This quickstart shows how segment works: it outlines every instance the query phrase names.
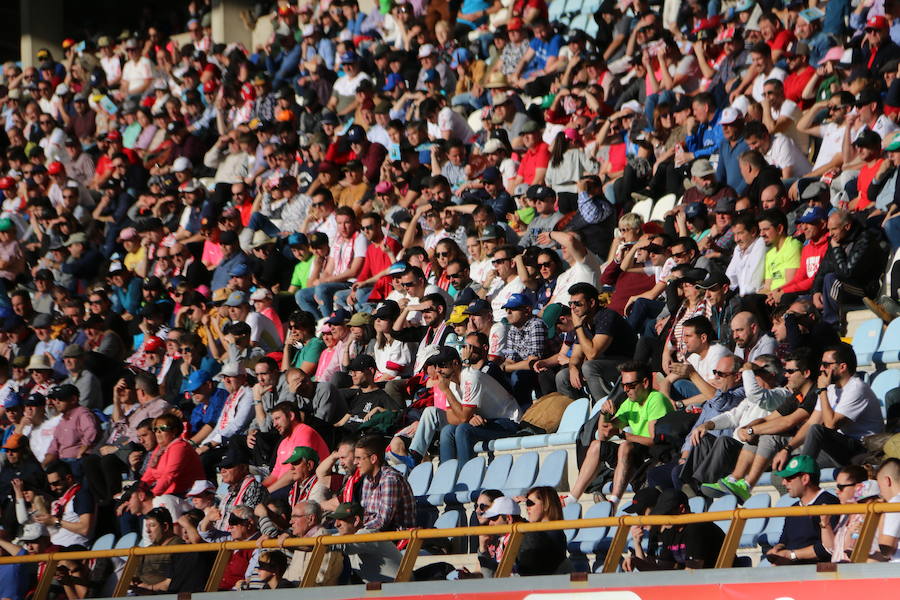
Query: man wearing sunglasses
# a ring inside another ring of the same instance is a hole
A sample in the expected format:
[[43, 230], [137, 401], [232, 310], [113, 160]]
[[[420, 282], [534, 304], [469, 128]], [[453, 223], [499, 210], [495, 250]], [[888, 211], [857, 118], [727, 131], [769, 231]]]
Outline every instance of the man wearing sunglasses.
[[[668, 398], [652, 388], [651, 374], [646, 364], [630, 360], [619, 365], [618, 370], [621, 376], [622, 387], [627, 397], [613, 414], [605, 413], [598, 422], [598, 439], [592, 441], [566, 504], [577, 502], [581, 495], [596, 476], [602, 460], [614, 467], [612, 490], [605, 498], [614, 504], [620, 499], [635, 470], [649, 457], [649, 448], [654, 444], [654, 429], [656, 421], [674, 410]], [[625, 440], [613, 448], [611, 438], [617, 435]], [[615, 408], [606, 405], [606, 409]]]
[[[786, 518], [782, 532], [777, 544], [765, 553], [765, 557], [771, 564], [780, 565], [806, 564], [831, 561], [831, 556], [822, 543], [820, 523], [820, 517], [795, 516]], [[798, 455], [790, 459], [783, 469], [774, 473], [781, 478], [789, 496], [799, 500], [794, 506], [812, 506], [830, 504], [838, 504], [839, 500], [832, 494], [820, 489], [819, 484], [820, 471], [814, 458], [806, 455]], [[832, 526], [837, 521], [835, 517]]]
[[[351, 567], [354, 575], [366, 583], [373, 582], [392, 582], [396, 576], [402, 558], [402, 554], [394, 543], [387, 541], [370, 543], [352, 543], [333, 546], [334, 551], [349, 557]], [[364, 526], [364, 508], [356, 502], [346, 502], [341, 504], [332, 512], [328, 516], [334, 519], [338, 535], [349, 536], [372, 532]]]
[[335, 296], [336, 306], [359, 310], [365, 306], [374, 290], [379, 290], [372, 300], [382, 300], [391, 290], [389, 271], [401, 249], [399, 242], [395, 238], [385, 235], [382, 215], [374, 211], [363, 214], [360, 220], [360, 228], [368, 243], [363, 267], [349, 290], [339, 291]]
[[[854, 457], [867, 451], [861, 439], [884, 430], [884, 423], [878, 399], [868, 384], [856, 376], [857, 360], [855, 350], [848, 344], [842, 342], [827, 349], [822, 357], [817, 384], [818, 406], [806, 424], [794, 437], [803, 442], [801, 454], [809, 456], [822, 467], [839, 467], [852, 463]], [[791, 443], [787, 446], [788, 454], [798, 448]], [[779, 463], [778, 468], [784, 464], [783, 456]]]

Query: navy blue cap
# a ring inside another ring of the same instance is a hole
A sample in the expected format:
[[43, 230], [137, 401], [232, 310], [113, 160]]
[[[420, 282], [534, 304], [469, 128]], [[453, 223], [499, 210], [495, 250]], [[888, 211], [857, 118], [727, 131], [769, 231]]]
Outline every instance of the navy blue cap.
[[482, 172], [481, 179], [485, 182], [493, 183], [501, 181], [501, 173], [498, 168], [494, 167], [488, 167]]
[[359, 125], [355, 124], [349, 128], [346, 134], [347, 140], [351, 143], [358, 143], [366, 140], [366, 133], [363, 127]]
[[706, 206], [700, 202], [697, 202], [686, 205], [684, 211], [687, 219], [692, 219], [703, 216], [706, 216], [708, 213]]
[[798, 217], [796, 222], [807, 224], [820, 222], [826, 220], [828, 216], [827, 212], [824, 208], [816, 206], [811, 206], [806, 208], [804, 212]]
[[342, 325], [349, 321], [352, 316], [350, 312], [345, 309], [336, 309], [326, 321], [326, 324], [333, 325]]
[[480, 314], [480, 313], [493, 311], [490, 303], [483, 299], [477, 299], [468, 305], [468, 306], [463, 312], [468, 315]]

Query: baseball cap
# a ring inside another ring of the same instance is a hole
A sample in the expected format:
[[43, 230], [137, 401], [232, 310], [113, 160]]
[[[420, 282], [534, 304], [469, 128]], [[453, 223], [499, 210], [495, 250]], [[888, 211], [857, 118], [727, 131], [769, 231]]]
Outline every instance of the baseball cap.
[[824, 18], [825, 14], [820, 8], [814, 7], [799, 11], [798, 16], [806, 21], [806, 22], [811, 23], [820, 20]]
[[6, 409], [15, 408], [19, 408], [23, 406], [23, 400], [21, 396], [17, 393], [11, 391], [3, 401], [3, 407]]
[[468, 62], [472, 60], [472, 53], [466, 48], [457, 48], [453, 53], [452, 58], [449, 67], [453, 69], [459, 68], [460, 64]]
[[466, 321], [469, 317], [464, 313], [466, 306], [464, 305], [455, 305], [446, 320], [448, 324], [455, 325], [460, 324]]
[[852, 144], [859, 147], [881, 149], [882, 140], [881, 136], [876, 132], [868, 128], [864, 128], [857, 136], [855, 140], [853, 140]]
[[374, 319], [388, 320], [392, 321], [395, 320], [400, 313], [399, 305], [394, 300], [385, 300], [377, 307], [373, 315]]
[[390, 73], [386, 78], [384, 86], [382, 87], [382, 91], [389, 92], [394, 90], [397, 85], [403, 81], [402, 75], [398, 73]]
[[361, 354], [351, 360], [347, 368], [350, 371], [361, 371], [369, 369], [376, 369], [377, 367], [375, 360], [371, 355], [365, 354]]
[[351, 317], [351, 313], [345, 309], [336, 309], [330, 316], [325, 323], [331, 325], [342, 325], [348, 322]]
[[46, 406], [46, 397], [42, 394], [34, 392], [26, 397], [24, 401], [24, 406]]
[[364, 513], [363, 507], [358, 502], [346, 502], [338, 505], [338, 507], [327, 515], [332, 519], [349, 520], [358, 517], [362, 517]]
[[204, 369], [200, 369], [191, 373], [184, 385], [184, 391], [188, 393], [192, 393], [196, 391], [207, 382], [212, 380], [212, 376], [210, 372]]
[[483, 150], [483, 154], [491, 154], [499, 151], [505, 148], [504, 144], [500, 139], [494, 138], [490, 138], [485, 144]]
[[239, 444], [231, 443], [233, 444], [229, 444], [225, 454], [218, 464], [219, 468], [231, 468], [238, 465], [249, 463], [249, 452]]
[[809, 206], [804, 211], [797, 219], [796, 223], [803, 223], [807, 224], [820, 222], [826, 220], [828, 216], [827, 211], [821, 207], [815, 206]]
[[552, 188], [542, 185], [532, 185], [527, 190], [526, 197], [533, 200], [547, 200], [555, 197], [555, 193]]
[[519, 505], [513, 498], [506, 496], [501, 496], [493, 501], [491, 505], [483, 515], [484, 519], [490, 519], [501, 515], [518, 516], [521, 514]]
[[486, 312], [491, 312], [492, 310], [490, 303], [483, 299], [477, 299], [468, 305], [465, 310], [463, 314], [471, 315], [475, 315], [480, 314]]
[[354, 313], [348, 322], [347, 325], [351, 327], [357, 327], [369, 325], [372, 323], [373, 318], [370, 313], [362, 311]]
[[47, 395], [47, 398], [52, 399], [66, 399], [74, 396], [79, 397], [79, 390], [74, 384], [62, 384], [62, 385], [58, 385], [51, 388]]
[[721, 213], [729, 214], [735, 212], [736, 204], [736, 199], [732, 197], [720, 197], [716, 202], [713, 212], [723, 214]]
[[865, 88], [856, 96], [855, 103], [857, 107], [865, 106], [865, 105], [881, 101], [881, 94], [875, 88]]
[[700, 217], [706, 216], [708, 213], [706, 206], [701, 202], [695, 202], [686, 205], [684, 210], [686, 218], [689, 220]]
[[624, 513], [643, 515], [648, 508], [653, 508], [657, 503], [661, 494], [659, 490], [654, 487], [646, 487], [635, 492], [631, 504], [623, 509]]
[[435, 354], [432, 355], [428, 360], [433, 364], [437, 365], [449, 362], [455, 360], [461, 360], [458, 352], [455, 348], [448, 346], [440, 346]]
[[186, 496], [191, 497], [199, 496], [208, 492], [213, 492], [216, 490], [216, 486], [211, 482], [207, 480], [196, 480], [186, 494]]
[[233, 377], [241, 376], [246, 374], [246, 369], [242, 363], [236, 362], [227, 362], [220, 371], [220, 375], [224, 376]]
[[711, 289], [720, 285], [724, 285], [729, 283], [729, 279], [724, 273], [719, 270], [710, 271], [705, 278], [695, 284], [698, 289]]
[[300, 232], [296, 232], [289, 235], [287, 241], [288, 246], [295, 247], [306, 246], [309, 242], [307, 237], [304, 233]]
[[366, 138], [366, 133], [362, 126], [355, 124], [349, 128], [346, 134], [347, 140], [351, 143], [358, 143], [364, 141]]
[[424, 73], [423, 79], [423, 83], [431, 83], [440, 81], [440, 75], [436, 69], [432, 68], [431, 69], [427, 69]]
[[315, 450], [307, 446], [296, 446], [294, 449], [290, 457], [285, 460], [282, 464], [295, 464], [302, 460], [311, 460], [318, 464], [320, 460], [320, 458]]
[[230, 307], [237, 307], [242, 306], [249, 303], [248, 295], [244, 292], [239, 291], [235, 291], [230, 294], [224, 305]]
[[557, 323], [560, 316], [572, 313], [569, 307], [560, 303], [551, 303], [546, 306], [541, 314], [542, 319], [547, 327], [547, 339], [552, 339], [556, 337], [557, 333]]
[[709, 274], [705, 269], [697, 268], [691, 268], [684, 271], [679, 277], [678, 275], [677, 280], [680, 284], [681, 282], [698, 283], [703, 282]]
[[735, 108], [731, 107], [727, 107], [722, 111], [719, 122], [722, 125], [727, 125], [732, 124], [741, 119], [742, 119], [742, 114]]
[[502, 307], [504, 309], [512, 309], [533, 308], [533, 303], [527, 296], [521, 293], [513, 293]]
[[790, 459], [784, 469], [775, 472], [776, 475], [782, 478], [788, 478], [803, 473], [812, 474], [818, 472], [818, 468], [814, 459], [808, 455], [797, 455]]
[[539, 123], [533, 120], [529, 120], [521, 127], [520, 133], [533, 133], [541, 131], [542, 127]]
[[226, 325], [223, 330], [223, 333], [238, 336], [248, 336], [251, 334], [252, 330], [249, 324], [244, 321], [235, 321]]
[[250, 273], [250, 268], [248, 264], [244, 262], [240, 262], [232, 266], [229, 270], [229, 277], [247, 277]]
[[481, 177], [482, 181], [489, 183], [495, 183], [501, 181], [501, 172], [495, 167], [488, 167], [482, 172]]
[[712, 166], [711, 162], [707, 159], [698, 159], [691, 165], [691, 173], [692, 177], [705, 177], [715, 173], [715, 170]]
[[77, 358], [85, 356], [85, 351], [83, 347], [78, 344], [73, 343], [66, 346], [62, 354], [63, 358]]
[[671, 515], [676, 514], [682, 506], [688, 506], [689, 502], [686, 494], [679, 489], [667, 489], [661, 492], [650, 515]]
[[866, 28], [879, 29], [885, 29], [889, 28], [889, 23], [887, 19], [884, 15], [877, 15], [869, 18], [866, 22]]
[[418, 51], [418, 58], [425, 58], [430, 56], [434, 53], [435, 49], [432, 44], [423, 44]]
[[18, 539], [19, 542], [33, 542], [43, 537], [49, 536], [49, 533], [47, 529], [43, 524], [37, 523], [29, 523], [24, 526], [22, 535]]
[[358, 62], [358, 56], [355, 51], [350, 50], [345, 52], [341, 54], [340, 59], [341, 64], [352, 64]]
[[502, 239], [505, 237], [502, 228], [498, 225], [494, 225], [492, 226], [487, 226], [481, 229], [479, 233], [479, 241], [485, 241], [489, 240]]

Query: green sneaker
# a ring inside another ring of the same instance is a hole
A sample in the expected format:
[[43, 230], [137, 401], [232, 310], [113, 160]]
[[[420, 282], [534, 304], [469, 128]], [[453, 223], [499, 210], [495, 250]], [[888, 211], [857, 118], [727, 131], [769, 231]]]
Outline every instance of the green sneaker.
[[730, 493], [729, 490], [722, 485], [720, 480], [719, 482], [711, 483], [703, 483], [700, 487], [700, 491], [703, 496], [710, 498], [717, 498], [722, 497]]
[[726, 478], [719, 479], [719, 481], [727, 490], [738, 498], [741, 504], [751, 497], [750, 485], [743, 479], [732, 482]]

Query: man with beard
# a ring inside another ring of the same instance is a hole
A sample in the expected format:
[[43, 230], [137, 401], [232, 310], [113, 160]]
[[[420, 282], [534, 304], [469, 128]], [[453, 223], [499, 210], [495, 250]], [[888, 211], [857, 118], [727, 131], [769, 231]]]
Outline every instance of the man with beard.
[[718, 180], [715, 169], [708, 159], [699, 159], [691, 165], [691, 181], [693, 185], [685, 190], [684, 197], [682, 203], [686, 205], [697, 202], [702, 203], [710, 209], [714, 208], [719, 200], [725, 198], [736, 198], [738, 193], [726, 183]]
[[35, 520], [49, 529], [51, 544], [63, 547], [74, 545], [88, 546], [90, 544], [96, 509], [94, 498], [87, 487], [77, 482], [68, 463], [59, 460], [55, 460], [46, 466], [47, 482], [52, 494], [57, 498], [52, 504], [49, 513], [36, 515]]
[[316, 470], [317, 486], [327, 488], [333, 478], [338, 477], [343, 479], [339, 493], [321, 503], [323, 510], [334, 510], [342, 502], [360, 501], [362, 497], [362, 479], [359, 471], [356, 466], [354, 458], [354, 441], [350, 438], [345, 438], [338, 443], [337, 450], [321, 461]]
[[[293, 403], [287, 402], [280, 402], [271, 412], [273, 427], [282, 438], [277, 447], [271, 472], [268, 477], [263, 480], [263, 485], [272, 493], [289, 486], [293, 480], [290, 458], [295, 454], [295, 449], [301, 447], [308, 448], [316, 455], [315, 460], [317, 465], [321, 456], [328, 456], [331, 452], [321, 436], [311, 427], [303, 423], [301, 413]], [[247, 445], [252, 450], [259, 435], [265, 435], [255, 431], [247, 438]]]

